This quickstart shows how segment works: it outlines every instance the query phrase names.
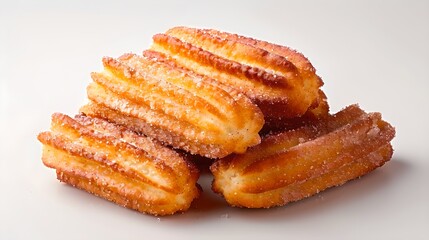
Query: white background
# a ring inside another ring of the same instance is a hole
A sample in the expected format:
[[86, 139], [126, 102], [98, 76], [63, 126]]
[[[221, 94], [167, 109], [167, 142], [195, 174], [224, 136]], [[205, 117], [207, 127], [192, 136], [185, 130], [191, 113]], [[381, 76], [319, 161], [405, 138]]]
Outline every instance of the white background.
[[[80, 1], [20, 1], [0, 2], [0, 232], [0, 239], [166, 239], [218, 239], [222, 238], [249, 239], [291, 238], [298, 239], [429, 239], [429, 106], [429, 1], [255, 1], [172, 2], [160, 1]], [[73, 115], [85, 101], [85, 87], [90, 82], [89, 72], [101, 70], [101, 57], [116, 56], [126, 52], [139, 53], [150, 45], [152, 35], [178, 25], [213, 28], [233, 32], [290, 46], [302, 52], [310, 59], [325, 83], [324, 89], [328, 96], [332, 111], [336, 112], [348, 104], [357, 103], [365, 110], [382, 112], [384, 118], [397, 128], [397, 135], [393, 142], [395, 153], [391, 162], [367, 176], [338, 188], [329, 190], [309, 199], [283, 207], [267, 210], [247, 210], [228, 207], [222, 199], [211, 193], [209, 186], [210, 176], [204, 172], [201, 182], [205, 192], [203, 196], [189, 212], [170, 217], [158, 218], [131, 211], [60, 183], [56, 180], [54, 170], [44, 167], [41, 162], [41, 145], [36, 139], [37, 132], [49, 129], [50, 115], [57, 111]]]

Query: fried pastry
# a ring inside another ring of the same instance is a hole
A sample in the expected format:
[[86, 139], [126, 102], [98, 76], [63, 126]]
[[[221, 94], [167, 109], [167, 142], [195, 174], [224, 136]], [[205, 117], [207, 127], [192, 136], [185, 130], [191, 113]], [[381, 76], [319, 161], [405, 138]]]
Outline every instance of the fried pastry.
[[121, 126], [113, 124], [101, 119], [88, 117], [84, 115], [79, 115], [74, 118], [56, 112], [52, 117], [51, 131], [43, 132], [38, 135], [39, 141], [43, 143], [43, 151], [42, 160], [45, 165], [55, 169], [59, 180], [128, 208], [155, 215], [168, 215], [180, 211], [188, 210], [193, 200], [199, 196], [199, 189], [196, 183], [199, 175], [198, 171], [194, 165], [172, 149], [165, 147], [158, 142], [137, 134]]
[[228, 203], [234, 206], [253, 208], [267, 208], [282, 205], [305, 198], [331, 187], [340, 185], [348, 181], [366, 174], [390, 160], [393, 152], [390, 142], [395, 134], [394, 128], [389, 124], [381, 119], [381, 113], [365, 113], [356, 105], [352, 105], [334, 115], [313, 123], [275, 135], [268, 136], [263, 139], [261, 144], [251, 148], [244, 154], [238, 155], [232, 155], [216, 161], [210, 168], [214, 175], [213, 187], [214, 191], [224, 196]]
[[255, 105], [243, 94], [210, 78], [195, 73], [180, 67], [167, 59], [160, 60], [155, 53], [148, 52], [141, 56], [133, 54], [126, 54], [117, 59], [107, 57], [103, 59], [104, 71], [92, 74], [93, 83], [88, 86], [87, 93], [91, 102], [82, 108], [82, 112], [90, 116], [99, 117], [118, 123], [177, 148], [196, 154], [211, 158], [220, 158], [232, 153], [242, 153], [250, 146], [257, 145], [261, 141], [258, 134], [264, 123], [264, 118], [259, 108]]
[[223, 196], [230, 205], [249, 208], [267, 208], [282, 205], [305, 198], [364, 175], [381, 166], [392, 158], [393, 150], [390, 142], [395, 134], [395, 129], [381, 118], [381, 113], [366, 113], [354, 104], [333, 115], [329, 114], [329, 107], [326, 95], [322, 90], [323, 82], [308, 59], [300, 53], [287, 47], [216, 30], [175, 27], [162, 34], [155, 34], [151, 48], [140, 55], [126, 54], [118, 58], [103, 57], [103, 71], [90, 74], [93, 80], [87, 88], [88, 103], [79, 109], [81, 113], [73, 118], [59, 113], [53, 114], [51, 130], [39, 134], [38, 139], [43, 145], [42, 161], [47, 167], [54, 168], [59, 180], [125, 207], [153, 215], [168, 215], [187, 210], [201, 192], [197, 182], [199, 174], [213, 173], [212, 189]]
[[245, 94], [260, 107], [268, 124], [274, 119], [292, 118], [301, 116], [309, 110], [318, 106], [319, 90], [323, 83], [321, 79], [315, 74], [315, 70], [309, 61], [301, 54], [286, 47], [233, 34], [211, 30], [207, 30], [182, 27], [176, 27], [169, 30], [164, 34], [158, 34], [153, 37], [154, 43], [150, 49], [163, 53], [172, 58], [178, 64], [199, 74], [205, 75], [232, 87]]

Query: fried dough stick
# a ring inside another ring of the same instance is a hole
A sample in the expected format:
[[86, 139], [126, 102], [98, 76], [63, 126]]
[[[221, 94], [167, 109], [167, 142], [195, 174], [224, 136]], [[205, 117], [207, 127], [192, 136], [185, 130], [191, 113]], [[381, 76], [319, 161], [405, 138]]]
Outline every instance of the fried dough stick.
[[196, 183], [199, 175], [198, 169], [175, 151], [163, 146], [158, 142], [139, 135], [125, 128], [100, 119], [79, 115], [73, 119], [64, 114], [56, 113], [52, 116], [51, 131], [43, 132], [38, 135], [39, 141], [43, 143], [43, 152], [42, 159], [44, 164], [48, 167], [56, 169], [57, 178], [61, 181], [88, 192], [106, 199], [122, 206], [153, 215], [169, 215], [179, 211], [185, 211], [190, 207], [191, 203], [200, 194]]
[[87, 88], [88, 98], [92, 101], [87, 105], [81, 108], [82, 112], [90, 116], [99, 117], [127, 126], [133, 130], [177, 148], [196, 154], [211, 158], [220, 158], [234, 152], [242, 153], [250, 146], [257, 145], [261, 141], [258, 134], [264, 123], [263, 116], [259, 108], [252, 103], [246, 96], [233, 89], [214, 80], [194, 73], [190, 71], [159, 60], [151, 55], [139, 56], [132, 54], [127, 54], [117, 59], [111, 58], [103, 58], [104, 72], [91, 74], [94, 81]]
[[309, 110], [318, 106], [319, 90], [323, 83], [308, 60], [301, 54], [288, 48], [273, 44], [224, 32], [183, 27], [176, 27], [169, 30], [164, 34], [158, 34], [153, 37], [154, 43], [150, 49], [163, 53], [172, 58], [179, 64], [199, 74], [205, 75], [232, 87], [245, 94], [260, 107], [268, 123], [273, 119], [299, 117]]
[[313, 124], [264, 138], [261, 144], [251, 148], [244, 154], [238, 155], [232, 155], [217, 161], [210, 167], [214, 175], [213, 190], [224, 196], [228, 203], [234, 206], [253, 208], [266, 208], [283, 205], [313, 195], [330, 187], [337, 186], [367, 173], [382, 165], [391, 158], [393, 152], [390, 142], [395, 134], [394, 128], [382, 119], [379, 113], [366, 113], [357, 106], [352, 105], [332, 116]]

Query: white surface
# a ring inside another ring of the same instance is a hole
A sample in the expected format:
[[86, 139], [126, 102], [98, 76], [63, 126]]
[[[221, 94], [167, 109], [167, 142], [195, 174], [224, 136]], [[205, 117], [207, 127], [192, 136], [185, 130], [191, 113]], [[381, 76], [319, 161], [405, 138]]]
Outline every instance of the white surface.
[[[429, 84], [427, 71], [429, 66], [429, 1], [325, 1], [261, 1], [261, 3], [224, 1], [181, 3], [183, 2], [104, 1], [83, 1], [19, 1], [1, 2], [0, 7], [0, 165], [0, 239], [165, 239], [169, 237], [176, 239], [256, 238], [335, 239], [429, 239], [429, 153], [427, 140], [429, 132]], [[366, 111], [378, 111], [397, 128], [397, 136], [393, 142], [395, 153], [392, 160], [382, 168], [361, 179], [322, 193], [309, 199], [284, 207], [267, 210], [247, 210], [230, 208], [209, 189], [209, 175], [202, 176], [204, 195], [189, 212], [165, 218], [157, 218], [128, 210], [58, 182], [52, 169], [45, 168], [40, 161], [41, 145], [36, 139], [37, 132], [48, 129], [51, 113], [58, 111], [74, 115], [85, 100], [85, 87], [90, 80], [89, 73], [101, 69], [101, 56], [117, 56], [125, 52], [140, 52], [149, 46], [152, 35], [177, 25], [215, 28], [291, 46], [304, 53], [312, 62], [324, 80], [332, 110], [336, 111], [349, 104], [358, 102]]]

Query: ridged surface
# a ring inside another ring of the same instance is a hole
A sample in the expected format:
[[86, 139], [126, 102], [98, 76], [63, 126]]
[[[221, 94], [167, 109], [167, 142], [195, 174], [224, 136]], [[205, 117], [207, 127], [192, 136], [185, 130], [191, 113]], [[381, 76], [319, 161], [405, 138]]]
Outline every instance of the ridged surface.
[[105, 118], [130, 127], [134, 130], [178, 148], [197, 154], [212, 158], [219, 158], [234, 152], [242, 153], [250, 146], [257, 145], [261, 141], [258, 134], [264, 123], [263, 115], [260, 110], [243, 94], [210, 78], [196, 74], [186, 69], [179, 67], [166, 57], [162, 61], [157, 58], [158, 53], [152, 53], [148, 51], [142, 56], [127, 54], [117, 59], [104, 57], [103, 62], [105, 68], [103, 72], [91, 74], [94, 81], [87, 88], [88, 97], [92, 102], [88, 105], [83, 107], [81, 111], [88, 115]]
[[295, 129], [309, 124], [315, 123], [329, 116], [329, 107], [325, 93], [321, 90], [319, 90], [319, 97], [315, 103], [316, 107], [308, 109], [306, 113], [300, 117], [296, 117], [283, 119], [280, 118], [268, 119], [269, 122], [265, 124], [263, 128], [260, 133], [262, 135], [277, 133], [287, 130]]
[[316, 108], [319, 90], [323, 83], [308, 60], [301, 54], [289, 48], [253, 39], [214, 30], [206, 30], [182, 27], [176, 27], [169, 30], [164, 34], [158, 34], [153, 37], [154, 42], [151, 49], [165, 54], [173, 58], [179, 64], [199, 74], [206, 75], [232, 87], [245, 94], [260, 107], [266, 119], [288, 118], [301, 116], [310, 108]]
[[347, 181], [363, 175], [382, 165], [391, 158], [393, 152], [390, 142], [395, 134], [394, 128], [382, 119], [379, 113], [366, 113], [357, 106], [353, 105], [336, 114], [300, 128], [264, 138], [261, 144], [250, 149], [243, 155], [232, 155], [217, 161], [210, 167], [214, 175], [213, 190], [223, 195], [230, 205], [252, 208], [264, 208], [284, 205], [289, 202], [298, 200], [315, 194], [327, 188], [343, 184]]
[[58, 113], [52, 115], [51, 131], [43, 132], [38, 135], [39, 141], [43, 143], [43, 151], [42, 160], [45, 165], [56, 170], [59, 180], [121, 205], [138, 211], [155, 215], [168, 215], [180, 211], [188, 210], [193, 200], [200, 194], [196, 183], [199, 174], [197, 168], [176, 152], [163, 146], [158, 142], [139, 135], [125, 128], [100, 119], [79, 115], [74, 118]]

